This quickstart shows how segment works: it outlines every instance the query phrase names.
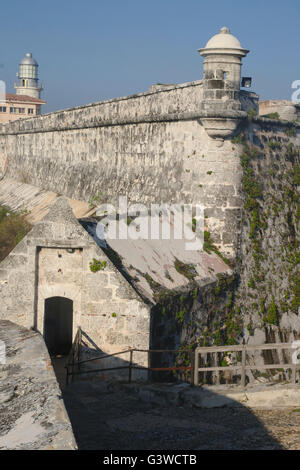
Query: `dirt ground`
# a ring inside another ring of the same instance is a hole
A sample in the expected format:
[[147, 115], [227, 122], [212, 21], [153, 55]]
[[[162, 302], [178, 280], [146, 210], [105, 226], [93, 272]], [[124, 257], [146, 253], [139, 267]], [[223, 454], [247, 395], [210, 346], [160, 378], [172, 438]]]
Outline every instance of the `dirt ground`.
[[119, 390], [110, 390], [102, 385], [91, 382], [74, 382], [64, 390], [63, 395], [65, 403], [73, 428], [79, 449], [114, 450], [192, 450], [237, 449], [241, 450], [272, 449], [281, 449], [300, 450], [300, 412], [294, 409], [260, 410], [250, 410], [245, 407], [229, 408], [202, 409], [190, 407], [159, 406], [141, 402], [138, 397]]

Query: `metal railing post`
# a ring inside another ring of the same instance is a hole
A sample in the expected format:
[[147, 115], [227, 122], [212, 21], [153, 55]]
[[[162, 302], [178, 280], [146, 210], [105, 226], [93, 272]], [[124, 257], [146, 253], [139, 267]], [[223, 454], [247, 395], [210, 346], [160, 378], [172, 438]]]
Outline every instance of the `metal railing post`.
[[70, 381], [69, 378], [71, 375], [71, 380], [73, 383], [74, 377], [75, 362], [77, 361], [77, 365], [78, 365], [80, 352], [81, 339], [82, 339], [81, 331], [81, 327], [79, 326], [77, 330], [73, 344], [66, 363], [65, 367], [67, 371], [66, 376], [66, 385], [68, 385]]

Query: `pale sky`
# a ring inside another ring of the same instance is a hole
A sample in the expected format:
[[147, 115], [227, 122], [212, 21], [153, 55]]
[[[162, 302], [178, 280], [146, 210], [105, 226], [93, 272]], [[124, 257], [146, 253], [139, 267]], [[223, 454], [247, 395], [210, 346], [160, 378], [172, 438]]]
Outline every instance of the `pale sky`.
[[13, 87], [19, 62], [27, 52], [32, 52], [39, 64], [40, 76], [45, 88], [42, 97], [48, 101], [42, 112], [51, 111], [148, 90], [149, 86], [158, 82], [181, 83], [202, 78], [202, 59], [197, 51], [224, 25], [240, 40], [243, 47], [251, 51], [244, 61], [242, 74], [253, 78], [252, 90], [258, 93], [261, 99], [291, 99], [291, 83], [295, 80], [300, 80], [299, 42], [300, 22], [300, 0], [271, 1], [215, 0], [210, 2], [202, 0], [114, 0], [57, 1], [31, 0], [23, 1], [15, 0], [1, 5], [0, 54], [0, 79], [5, 80], [8, 92], [14, 92]]

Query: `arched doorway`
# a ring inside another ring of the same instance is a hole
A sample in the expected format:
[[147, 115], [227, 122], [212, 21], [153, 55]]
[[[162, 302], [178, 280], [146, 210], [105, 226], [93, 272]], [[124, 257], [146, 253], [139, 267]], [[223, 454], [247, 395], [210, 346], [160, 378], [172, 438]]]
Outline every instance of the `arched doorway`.
[[72, 345], [73, 323], [73, 301], [67, 298], [61, 297], [52, 297], [45, 300], [44, 329], [44, 337], [48, 350], [51, 355], [65, 355], [69, 353]]

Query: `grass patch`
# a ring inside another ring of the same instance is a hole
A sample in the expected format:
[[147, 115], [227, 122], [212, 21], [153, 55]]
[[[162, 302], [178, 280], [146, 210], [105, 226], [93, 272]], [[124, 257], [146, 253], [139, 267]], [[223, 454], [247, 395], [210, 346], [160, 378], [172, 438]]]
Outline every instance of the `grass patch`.
[[206, 231], [204, 231], [204, 241], [203, 248], [209, 255], [212, 251], [215, 253], [228, 265], [231, 266], [231, 261], [222, 254], [214, 244], [213, 240], [212, 240], [210, 232]]
[[187, 279], [192, 280], [197, 276], [197, 273], [195, 268], [194, 265], [190, 264], [186, 264], [181, 261], [177, 259], [176, 258], [174, 265], [175, 268], [178, 273], [186, 277]]
[[30, 230], [32, 226], [26, 221], [26, 212], [9, 212], [5, 207], [0, 207], [0, 262], [4, 260], [8, 255]]
[[276, 120], [280, 120], [280, 116], [278, 112], [272, 112], [274, 113], [270, 113], [262, 116], [262, 117], [271, 119]]

